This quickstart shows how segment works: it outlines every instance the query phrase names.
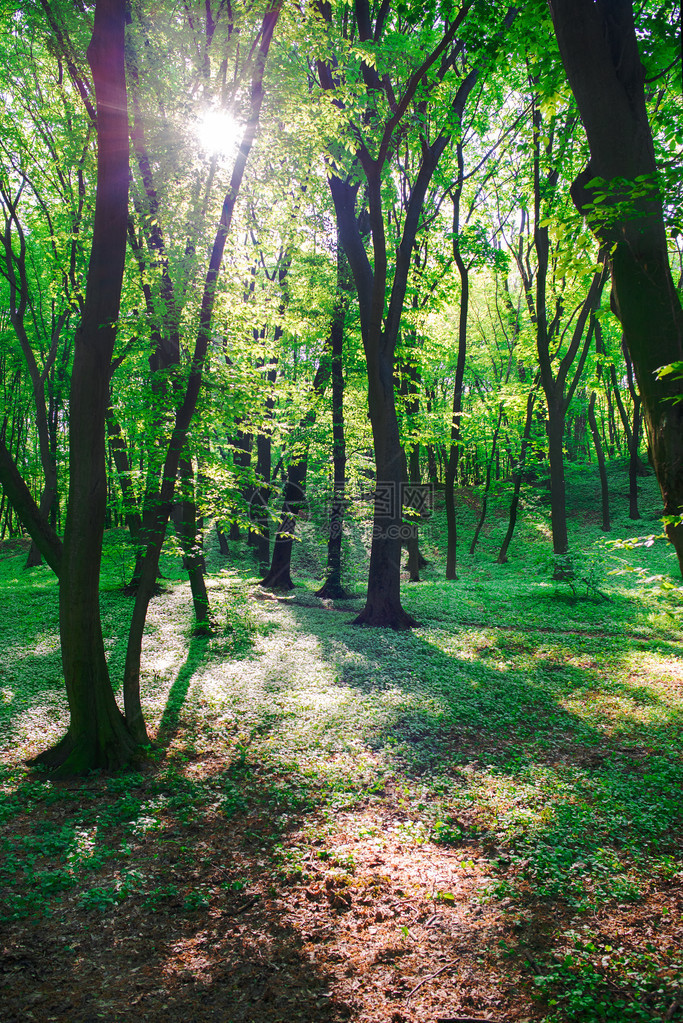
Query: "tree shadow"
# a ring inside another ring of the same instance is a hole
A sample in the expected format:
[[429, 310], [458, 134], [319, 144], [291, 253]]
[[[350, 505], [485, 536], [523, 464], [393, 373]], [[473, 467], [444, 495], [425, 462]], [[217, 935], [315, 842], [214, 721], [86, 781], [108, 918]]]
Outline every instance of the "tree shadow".
[[[330, 630], [324, 614], [293, 606], [291, 612], [304, 628], [317, 636], [322, 656], [333, 669], [335, 684], [358, 697], [369, 696], [381, 707], [384, 692], [387, 697], [380, 724], [366, 725], [363, 740], [409, 778], [450, 780], [456, 788], [471, 785], [471, 771], [493, 791], [489, 798], [491, 814], [508, 778], [515, 786], [534, 786], [544, 793], [544, 805], [529, 812], [529, 825], [535, 844], [562, 843], [569, 857], [574, 842], [578, 861], [582, 850], [609, 846], [637, 858], [650, 847], [662, 855], [674, 853], [683, 820], [679, 794], [683, 779], [683, 764], [679, 753], [683, 730], [683, 712], [636, 682], [596, 680], [594, 668], [581, 666], [584, 652], [592, 646], [579, 636], [573, 662], [549, 656], [540, 644], [548, 635], [526, 634], [529, 652], [542, 654], [519, 670], [507, 634], [462, 654], [445, 653], [417, 631], [401, 635], [375, 630], [363, 633], [346, 625]], [[625, 727], [608, 736], [594, 715], [580, 713], [600, 687], [621, 704], [628, 699], [627, 713], [619, 706]], [[490, 832], [491, 843], [501, 847], [519, 842], [523, 816], [510, 812], [507, 825], [488, 824], [481, 813], [472, 833]], [[622, 640], [609, 653], [614, 667], [627, 662], [632, 650]], [[651, 721], [643, 721], [643, 711], [656, 711]]]
[[31, 820], [5, 841], [7, 856], [0, 872], [7, 883], [0, 906], [7, 942], [1, 954], [0, 1015], [8, 1023], [33, 1018], [85, 1023], [99, 1019], [193, 1020], [277, 1023], [290, 1018], [317, 1023], [348, 1018], [345, 1002], [330, 997], [328, 974], [312, 957], [310, 940], [321, 940], [284, 919], [278, 896], [287, 893], [288, 880], [279, 876], [279, 849], [312, 809], [309, 803], [287, 799], [283, 814], [283, 790], [274, 784], [266, 765], [227, 758], [222, 770], [194, 779], [180, 760], [165, 761], [143, 775], [125, 775], [59, 784], [28, 780], [6, 793], [1, 819], [18, 819], [30, 807]]
[[181, 713], [186, 703], [189, 690], [193, 676], [205, 658], [210, 637], [194, 636], [189, 641], [186, 660], [179, 670], [167, 696], [165, 706], [157, 730], [155, 743], [161, 748], [168, 750], [179, 730]]

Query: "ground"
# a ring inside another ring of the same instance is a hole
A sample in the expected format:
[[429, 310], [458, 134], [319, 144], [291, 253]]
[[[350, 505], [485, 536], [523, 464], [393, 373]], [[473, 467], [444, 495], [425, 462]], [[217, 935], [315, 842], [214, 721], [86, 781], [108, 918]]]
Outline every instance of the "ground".
[[[22, 763], [60, 735], [66, 720], [58, 656], [55, 585], [44, 568], [25, 576], [16, 555], [2, 562], [15, 611], [0, 624], [0, 667], [3, 799], [0, 805], [0, 1017], [4, 1023], [113, 1021], [257, 1023], [431, 1023], [460, 1020], [652, 1023], [683, 1020], [683, 870], [681, 859], [683, 696], [680, 593], [650, 581], [668, 558], [662, 541], [648, 570], [601, 580], [610, 600], [554, 584], [547, 568], [493, 565], [494, 550], [454, 585], [437, 580], [404, 588], [404, 602], [421, 626], [406, 635], [349, 625], [363, 598], [337, 603], [314, 598], [315, 579], [286, 596], [267, 593], [238, 564], [211, 574], [211, 597], [219, 628], [211, 639], [190, 639], [191, 607], [186, 584], [170, 580], [152, 606], [144, 654], [145, 706], [153, 744], [133, 772], [56, 783]], [[129, 601], [114, 584], [101, 598], [113, 675], [120, 673]], [[644, 557], [643, 544], [618, 557]]]

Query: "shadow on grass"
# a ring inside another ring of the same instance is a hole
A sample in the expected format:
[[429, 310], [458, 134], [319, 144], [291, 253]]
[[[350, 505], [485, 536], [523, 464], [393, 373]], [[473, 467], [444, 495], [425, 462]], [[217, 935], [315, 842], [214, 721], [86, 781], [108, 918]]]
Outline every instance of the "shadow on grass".
[[179, 730], [181, 712], [186, 703], [191, 682], [195, 673], [205, 658], [208, 645], [210, 641], [208, 637], [192, 637], [189, 642], [186, 660], [179, 670], [177, 675], [168, 693], [164, 710], [157, 730], [156, 744], [164, 749], [168, 749]]
[[[466, 651], [445, 652], [417, 632], [402, 634], [354, 629], [332, 612], [291, 607], [300, 630], [317, 635], [323, 657], [334, 670], [336, 685], [349, 691], [352, 701], [367, 699], [380, 710], [381, 725], [363, 725], [363, 740], [419, 791], [408, 814], [425, 826], [432, 839], [469, 855], [486, 854], [491, 879], [487, 897], [515, 927], [504, 954], [520, 958], [540, 956], [546, 968], [542, 988], [547, 997], [558, 995], [572, 1021], [662, 1019], [676, 1012], [676, 992], [665, 978], [677, 974], [668, 937], [660, 948], [639, 946], [609, 958], [615, 931], [609, 923], [611, 913], [619, 915], [622, 929], [650, 895], [675, 907], [683, 831], [682, 712], [642, 686], [609, 677], [628, 665], [632, 652], [644, 649], [637, 637], [556, 637], [524, 628], [517, 639], [488, 625], [483, 642]], [[602, 947], [586, 942], [560, 969], [554, 965], [553, 948], [562, 943], [561, 932], [577, 914], [587, 913], [594, 922], [601, 916], [606, 935]], [[628, 700], [630, 719], [625, 734], [607, 735], [589, 704], [601, 690], [618, 700]], [[638, 1000], [628, 962], [636, 963], [643, 1007]], [[679, 646], [658, 642], [659, 651], [679, 654]], [[640, 709], [656, 710], [656, 720], [643, 721]], [[531, 663], [515, 663], [516, 654], [531, 655]], [[579, 713], [564, 705], [574, 696]], [[336, 628], [324, 619], [333, 615]]]
[[[445, 780], [456, 813], [472, 822], [474, 834], [485, 835], [491, 848], [511, 850], [527, 860], [521, 879], [541, 894], [587, 907], [593, 894], [598, 902], [614, 897], [636, 897], [639, 887], [628, 879], [634, 862], [643, 882], [649, 856], [677, 856], [683, 823], [681, 741], [683, 737], [683, 713], [637, 684], [602, 682], [594, 668], [580, 666], [587, 649], [600, 656], [599, 641], [588, 647], [582, 638], [574, 648], [578, 663], [571, 664], [545, 656], [517, 666], [508, 636], [500, 644], [486, 642], [463, 654], [446, 653], [417, 633], [397, 634], [340, 625], [332, 631], [324, 617], [335, 613], [291, 607], [292, 614], [303, 630], [317, 635], [323, 658], [333, 667], [337, 685], [348, 689], [354, 699], [368, 696], [377, 708], [377, 724], [364, 724], [364, 741], [408, 777], [422, 781]], [[624, 732], [606, 736], [598, 715], [589, 708], [600, 688], [628, 703]], [[628, 659], [631, 652], [622, 639], [609, 650], [607, 671]], [[642, 708], [657, 709], [657, 720], [646, 722], [639, 717]], [[535, 654], [534, 641], [526, 632], [521, 652]], [[571, 653], [566, 635], [562, 637], [562, 651]], [[565, 706], [574, 699], [581, 714]]]
[[303, 933], [283, 918], [279, 898], [287, 888], [279, 852], [289, 833], [301, 825], [312, 803], [286, 785], [274, 784], [268, 766], [226, 753], [221, 769], [201, 777], [189, 777], [181, 760], [167, 760], [142, 775], [124, 775], [56, 785], [33, 779], [5, 791], [4, 811], [1, 914], [7, 941], [0, 957], [0, 1017], [7, 1023], [39, 1018], [71, 1023], [108, 1019], [180, 1020], [279, 1023], [284, 1019], [321, 1023], [349, 1018], [346, 1004], [329, 996], [329, 977], [303, 944], [324, 941], [325, 933], [309, 920], [311, 931]]

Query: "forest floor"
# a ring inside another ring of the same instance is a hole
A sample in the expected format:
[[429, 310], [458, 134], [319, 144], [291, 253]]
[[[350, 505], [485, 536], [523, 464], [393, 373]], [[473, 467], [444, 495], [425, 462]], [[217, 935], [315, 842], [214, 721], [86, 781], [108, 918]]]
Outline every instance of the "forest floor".
[[[494, 521], [476, 558], [463, 558], [461, 578], [447, 585], [436, 561], [425, 573], [425, 583], [403, 587], [404, 603], [421, 627], [399, 635], [349, 624], [363, 597], [337, 603], [320, 601], [300, 559], [301, 584], [289, 596], [262, 591], [239, 553], [209, 575], [217, 634], [193, 639], [187, 585], [170, 579], [151, 609], [144, 654], [145, 707], [152, 743], [135, 771], [58, 783], [22, 763], [61, 735], [67, 718], [60, 671], [55, 582], [47, 569], [24, 571], [22, 551], [0, 551], [0, 584], [6, 612], [0, 624], [0, 1018], [4, 1023], [113, 1021], [257, 1023], [444, 1023], [457, 1020], [664, 1023], [683, 1020], [683, 720], [682, 599], [674, 560], [662, 541], [635, 542], [607, 555], [587, 512], [573, 518], [591, 585], [577, 593], [550, 580], [543, 523], [532, 511], [513, 562], [496, 566], [495, 549], [504, 522]], [[102, 610], [114, 678], [120, 677], [130, 603], [116, 582], [118, 550], [113, 533]], [[643, 535], [660, 531], [656, 520], [635, 525]], [[437, 555], [443, 538], [435, 533], [425, 549]], [[635, 526], [617, 522], [614, 535], [629, 536]]]

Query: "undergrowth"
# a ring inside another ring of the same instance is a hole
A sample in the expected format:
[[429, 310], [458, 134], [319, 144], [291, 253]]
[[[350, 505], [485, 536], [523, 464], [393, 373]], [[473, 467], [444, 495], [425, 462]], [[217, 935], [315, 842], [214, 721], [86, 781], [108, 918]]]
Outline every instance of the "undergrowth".
[[[354, 874], [352, 858], [312, 845], [338, 813], [391, 798], [400, 816], [400, 837], [405, 844], [447, 846], [466, 865], [475, 854], [486, 857], [488, 880], [477, 896], [482, 905], [503, 906], [508, 917], [552, 915], [558, 922], [545, 943], [531, 951], [526, 938], [500, 950], [525, 973], [548, 1023], [633, 1023], [679, 1019], [680, 954], [661, 941], [620, 940], [616, 919], [636, 915], [653, 899], [671, 915], [680, 914], [683, 762], [680, 577], [655, 521], [657, 494], [651, 487], [639, 529], [617, 514], [614, 543], [606, 543], [579, 487], [572, 511], [573, 560], [560, 579], [550, 553], [543, 501], [532, 495], [508, 565], [494, 563], [505, 522], [501, 500], [474, 556], [461, 555], [458, 582], [443, 582], [440, 506], [421, 543], [430, 561], [420, 585], [404, 585], [403, 602], [420, 627], [404, 635], [350, 625], [363, 594], [332, 607], [316, 599], [310, 528], [294, 560], [300, 584], [288, 598], [261, 594], [250, 554], [236, 547], [227, 566], [210, 550], [209, 592], [217, 628], [209, 639], [192, 638], [191, 607], [178, 565], [169, 555], [164, 564], [164, 591], [152, 603], [143, 657], [145, 711], [156, 740], [141, 771], [56, 785], [45, 775], [27, 772], [17, 761], [61, 734], [67, 721], [59, 654], [56, 584], [47, 568], [25, 571], [17, 553], [0, 558], [0, 590], [15, 612], [0, 621], [0, 726], [4, 740], [0, 818], [0, 920], [62, 914], [67, 903], [86, 915], [111, 914], [135, 903], [141, 912], [192, 915], [250, 890], [249, 870], [225, 865], [220, 882], [195, 884], [183, 874], [202, 853], [198, 836], [206, 822], [237, 821], [278, 886], [310, 882], [310, 848], [330, 858], [341, 877]], [[125, 541], [118, 533], [110, 538], [101, 598], [112, 678], [119, 679], [131, 603], [121, 589], [128, 569]], [[446, 906], [453, 893], [437, 890], [433, 898]]]

